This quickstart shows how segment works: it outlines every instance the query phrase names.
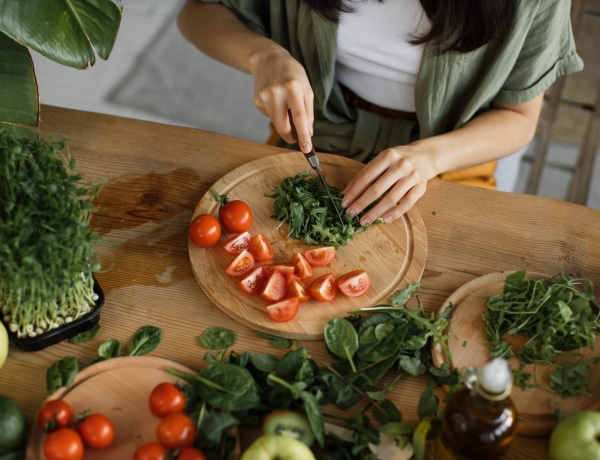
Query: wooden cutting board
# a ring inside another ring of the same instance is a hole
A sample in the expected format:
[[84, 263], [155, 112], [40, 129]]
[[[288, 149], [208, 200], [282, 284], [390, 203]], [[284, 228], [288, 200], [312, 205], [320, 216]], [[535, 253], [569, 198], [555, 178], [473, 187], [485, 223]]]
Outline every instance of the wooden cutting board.
[[[462, 286], [449, 297], [441, 308], [440, 313], [452, 305], [449, 344], [452, 366], [462, 371], [468, 366], [480, 367], [490, 360], [489, 349], [484, 345], [487, 341], [482, 316], [487, 310], [486, 303], [488, 295], [502, 294], [506, 277], [514, 272], [492, 273], [479, 277]], [[565, 415], [584, 409], [600, 410], [600, 364], [592, 365], [593, 374], [588, 387], [592, 395], [562, 398], [554, 393], [537, 388], [524, 390], [514, 385], [511, 396], [519, 414], [519, 434], [529, 436], [541, 436], [549, 434], [556, 423], [554, 416], [557, 409], [561, 409]], [[524, 371], [533, 373], [544, 386], [549, 386], [549, 376], [555, 367], [527, 365]], [[600, 337], [596, 337], [594, 348], [583, 350], [583, 359], [587, 360], [595, 356], [600, 356]], [[434, 363], [438, 366], [449, 361], [439, 348], [434, 348]], [[551, 279], [547, 275], [529, 272], [528, 279]], [[512, 369], [519, 369], [520, 361], [514, 357], [507, 361]], [[512, 337], [507, 338], [515, 350], [524, 342]], [[568, 359], [576, 363], [580, 358], [568, 357], [557, 357], [556, 362], [561, 363]]]
[[[378, 224], [359, 234], [347, 245], [338, 249], [335, 260], [327, 267], [315, 267], [313, 279], [330, 271], [337, 277], [352, 270], [361, 269], [368, 271], [372, 282], [370, 290], [362, 297], [351, 299], [339, 293], [334, 301], [327, 303], [313, 300], [303, 303], [296, 317], [289, 322], [277, 323], [270, 320], [265, 311], [266, 303], [256, 296], [245, 294], [236, 285], [236, 280], [225, 274], [225, 269], [234, 257], [221, 247], [231, 234], [222, 235], [216, 246], [201, 249], [189, 241], [189, 253], [192, 269], [196, 279], [207, 295], [221, 310], [239, 322], [259, 331], [294, 339], [323, 339], [323, 325], [331, 319], [366, 306], [388, 303], [392, 294], [419, 280], [423, 272], [427, 251], [427, 239], [423, 220], [417, 207], [413, 207], [405, 216], [389, 224]], [[292, 152], [265, 157], [246, 164], [230, 172], [211, 187], [220, 194], [227, 194], [230, 199], [241, 199], [249, 204], [253, 213], [253, 222], [249, 232], [253, 234], [262, 233], [272, 242], [276, 255], [276, 261], [288, 263], [295, 252], [301, 252], [311, 247], [287, 236], [288, 227], [272, 218], [274, 200], [267, 196], [285, 178], [311, 169], [302, 152]], [[337, 155], [319, 154], [322, 171], [328, 183], [341, 189], [359, 172], [363, 164]], [[192, 219], [203, 212], [218, 216], [218, 204], [209, 190], [197, 204]]]
[[[115, 426], [115, 439], [111, 447], [102, 450], [86, 449], [84, 460], [131, 459], [137, 447], [146, 442], [155, 441], [155, 432], [159, 419], [150, 412], [148, 401], [152, 389], [160, 382], [176, 382], [180, 379], [169, 373], [167, 369], [172, 367], [182, 372], [197, 374], [187, 367], [166, 359], [142, 356], [115, 358], [92, 365], [81, 371], [70, 386], [61, 388], [46, 400], [62, 398], [70, 404], [75, 414], [88, 410], [102, 413], [109, 417]], [[43, 446], [45, 435], [34, 422], [26, 450], [26, 460], [44, 459]]]

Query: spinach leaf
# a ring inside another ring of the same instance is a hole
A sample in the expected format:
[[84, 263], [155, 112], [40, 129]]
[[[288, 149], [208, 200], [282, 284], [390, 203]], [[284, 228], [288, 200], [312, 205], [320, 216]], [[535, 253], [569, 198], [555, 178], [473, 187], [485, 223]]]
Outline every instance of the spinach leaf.
[[225, 328], [219, 327], [212, 327], [203, 332], [199, 339], [203, 346], [208, 349], [215, 350], [221, 350], [226, 349], [233, 345], [234, 341], [234, 336], [233, 332]]
[[131, 342], [129, 354], [131, 356], [139, 356], [147, 354], [151, 352], [158, 347], [162, 339], [162, 330], [154, 326], [143, 326], [135, 334]]
[[73, 356], [68, 356], [54, 362], [52, 366], [46, 371], [46, 387], [48, 394], [52, 394], [61, 387], [67, 387], [73, 382], [75, 377], [79, 370], [79, 367], [77, 358]]
[[332, 353], [339, 357], [347, 360], [354, 371], [357, 370], [352, 359], [359, 347], [358, 336], [356, 331], [350, 322], [342, 318], [335, 318], [326, 323], [324, 330], [324, 337], [326, 345]]

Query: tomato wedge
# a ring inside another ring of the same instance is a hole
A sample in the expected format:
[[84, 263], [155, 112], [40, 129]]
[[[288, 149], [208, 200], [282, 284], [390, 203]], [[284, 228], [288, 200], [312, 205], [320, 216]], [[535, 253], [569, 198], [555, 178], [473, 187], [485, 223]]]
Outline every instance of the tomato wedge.
[[295, 269], [294, 265], [290, 264], [281, 264], [273, 263], [271, 264], [267, 264], [263, 265], [268, 276], [270, 276], [275, 269], [279, 270], [285, 275], [286, 279], [293, 275], [294, 275]]
[[299, 309], [300, 303], [299, 298], [295, 297], [290, 297], [285, 299], [267, 306], [266, 309], [267, 314], [273, 321], [278, 322], [285, 322], [290, 320], [295, 317]]
[[295, 266], [295, 275], [299, 277], [302, 280], [308, 279], [313, 277], [314, 273], [312, 266], [308, 262], [306, 258], [300, 253], [295, 253], [290, 262]]
[[239, 288], [246, 293], [251, 294], [257, 294], [261, 292], [268, 278], [265, 268], [261, 265], [256, 267], [247, 275], [237, 282]]
[[336, 296], [337, 292], [337, 287], [335, 278], [332, 273], [327, 273], [315, 279], [309, 286], [309, 290], [313, 298], [319, 301], [324, 302], [328, 302], [334, 300]]
[[370, 287], [371, 283], [370, 276], [363, 270], [354, 270], [339, 277], [336, 282], [338, 289], [345, 295], [349, 297], [358, 297], [366, 293]]
[[316, 248], [304, 251], [303, 255], [310, 265], [314, 267], [321, 267], [329, 265], [334, 259], [336, 254], [335, 247], [325, 246], [324, 247]]
[[262, 234], [257, 234], [251, 239], [248, 250], [252, 253], [256, 261], [261, 261], [259, 262], [268, 261], [274, 259], [275, 253], [273, 248], [269, 240]]
[[279, 270], [275, 269], [267, 280], [261, 293], [259, 294], [260, 298], [269, 302], [277, 302], [284, 299], [287, 294], [287, 281], [285, 275]]
[[224, 243], [223, 247], [226, 252], [233, 254], [239, 254], [244, 250], [248, 250], [249, 248], [250, 241], [252, 237], [249, 232], [244, 232], [235, 235], [230, 238]]
[[253, 255], [248, 251], [244, 250], [234, 258], [234, 259], [225, 270], [226, 274], [235, 277], [241, 277], [247, 274], [254, 268], [255, 262]]
[[293, 275], [288, 278], [287, 291], [287, 297], [298, 297], [301, 303], [310, 300], [311, 296], [309, 289], [306, 285], [299, 277]]

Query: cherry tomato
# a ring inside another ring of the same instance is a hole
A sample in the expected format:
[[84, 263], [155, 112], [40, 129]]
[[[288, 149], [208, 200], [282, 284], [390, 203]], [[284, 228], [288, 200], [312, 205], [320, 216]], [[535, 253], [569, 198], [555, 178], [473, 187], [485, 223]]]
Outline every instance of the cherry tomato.
[[219, 219], [222, 225], [227, 231], [235, 233], [241, 233], [247, 231], [251, 226], [253, 218], [251, 209], [244, 201], [238, 200], [231, 200], [225, 199], [222, 203], [219, 212]]
[[156, 437], [159, 443], [170, 449], [176, 449], [193, 445], [196, 433], [195, 429], [195, 425], [192, 419], [183, 413], [180, 412], [167, 415], [159, 421], [156, 431]]
[[298, 297], [300, 302], [305, 302], [311, 299], [311, 295], [309, 290], [306, 284], [298, 277], [293, 275], [288, 278], [287, 291], [287, 297]]
[[168, 452], [166, 447], [157, 442], [148, 442], [138, 447], [134, 453], [133, 460], [167, 460], [167, 456]]
[[335, 258], [336, 252], [335, 248], [329, 246], [325, 246], [304, 251], [303, 255], [311, 266], [318, 267], [326, 266], [330, 264]]
[[275, 256], [274, 250], [269, 240], [265, 236], [261, 234], [256, 234], [251, 240], [249, 246], [249, 250], [253, 255], [256, 261], [260, 261], [260, 262], [272, 260]]
[[279, 269], [275, 269], [267, 280], [264, 287], [262, 291], [259, 295], [260, 298], [269, 302], [276, 302], [282, 300], [286, 297], [287, 293], [287, 281], [285, 276]]
[[225, 271], [229, 276], [238, 277], [242, 277], [247, 274], [253, 269], [255, 265], [255, 261], [253, 256], [248, 250], [244, 250], [234, 258]]
[[219, 240], [221, 233], [221, 227], [218, 220], [210, 214], [201, 214], [193, 219], [188, 229], [188, 235], [191, 241], [196, 245], [202, 247], [208, 247], [214, 245]]
[[60, 427], [68, 427], [72, 423], [73, 417], [73, 413], [72, 409], [68, 403], [61, 399], [56, 399], [54, 400], [46, 401], [41, 407], [37, 415], [37, 424], [40, 429], [45, 432], [48, 433]]
[[94, 449], [103, 449], [108, 447], [113, 443], [115, 436], [115, 429], [113, 424], [107, 416], [101, 413], [93, 413], [85, 417], [78, 425], [77, 429], [82, 439], [85, 446]]
[[199, 450], [193, 447], [183, 447], [179, 452], [175, 460], [206, 460], [206, 456]]
[[244, 250], [248, 250], [250, 245], [251, 235], [249, 232], [244, 232], [233, 236], [227, 240], [223, 246], [226, 252], [233, 254], [239, 254]]
[[363, 270], [354, 270], [339, 277], [336, 282], [338, 289], [344, 294], [349, 297], [358, 297], [367, 292], [371, 284], [370, 276]]
[[256, 267], [247, 275], [243, 278], [237, 282], [238, 286], [244, 292], [250, 294], [257, 294], [261, 292], [267, 280], [267, 274], [265, 269], [263, 265]]
[[181, 390], [175, 385], [169, 382], [162, 382], [155, 386], [150, 395], [149, 400], [149, 406], [152, 413], [154, 415], [161, 418], [172, 413], [181, 412], [184, 410], [186, 402], [185, 396]]
[[62, 427], [48, 434], [45, 439], [43, 445], [43, 449], [46, 460], [81, 460], [84, 455], [84, 447], [83, 442], [79, 434], [74, 428]]
[[268, 278], [276, 268], [285, 275], [286, 279], [293, 275], [294, 275], [295, 269], [294, 265], [290, 264], [283, 264], [274, 263], [270, 264], [265, 264], [263, 265]]
[[309, 290], [313, 298], [319, 301], [328, 302], [334, 300], [336, 296], [337, 292], [337, 287], [335, 278], [333, 274], [329, 273], [321, 276], [315, 279], [309, 286]]
[[295, 317], [299, 309], [300, 301], [298, 297], [290, 297], [275, 303], [266, 306], [267, 315], [274, 321], [277, 322], [285, 322], [290, 320]]
[[295, 275], [299, 277], [302, 280], [312, 278], [314, 274], [312, 266], [308, 262], [306, 258], [301, 253], [297, 252], [299, 253], [295, 253], [290, 262], [295, 266]]

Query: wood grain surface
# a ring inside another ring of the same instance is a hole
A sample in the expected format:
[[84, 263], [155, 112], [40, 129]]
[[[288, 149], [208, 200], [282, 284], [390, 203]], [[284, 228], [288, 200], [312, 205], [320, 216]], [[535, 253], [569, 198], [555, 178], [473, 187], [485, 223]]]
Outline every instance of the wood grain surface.
[[[427, 250], [427, 238], [423, 221], [417, 207], [413, 207], [406, 215], [390, 224], [377, 224], [358, 234], [346, 245], [337, 249], [335, 260], [326, 267], [315, 267], [313, 279], [325, 273], [332, 273], [337, 277], [353, 270], [362, 269], [368, 273], [372, 283], [368, 292], [359, 298], [345, 297], [340, 291], [333, 302], [308, 301], [302, 304], [296, 317], [286, 322], [274, 322], [267, 316], [265, 307], [267, 303], [258, 297], [246, 294], [236, 286], [237, 279], [227, 275], [224, 270], [235, 257], [223, 250], [222, 243], [233, 234], [222, 235], [218, 245], [208, 248], [201, 248], [189, 241], [190, 262], [196, 279], [208, 297], [228, 315], [245, 325], [260, 331], [288, 338], [313, 340], [322, 339], [324, 326], [327, 321], [367, 306], [388, 303], [393, 293], [419, 281], [424, 269]], [[271, 241], [276, 255], [275, 262], [288, 264], [294, 254], [314, 247], [287, 236], [288, 226], [272, 218], [274, 199], [267, 196], [285, 178], [311, 169], [303, 154], [295, 152], [263, 157], [233, 170], [214, 184], [212, 188], [220, 194], [227, 194], [230, 199], [241, 199], [249, 204], [253, 212], [252, 235], [263, 234]], [[320, 154], [321, 167], [328, 184], [342, 188], [363, 166], [356, 161], [339, 156]], [[218, 216], [219, 204], [209, 190], [202, 198], [194, 210], [193, 217], [205, 213]]]
[[[481, 367], [491, 359], [489, 350], [485, 345], [488, 341], [484, 330], [485, 324], [481, 316], [487, 312], [486, 303], [488, 296], [502, 294], [507, 276], [514, 272], [496, 272], [479, 277], [462, 286], [451, 295], [439, 310], [443, 311], [451, 307], [450, 335], [448, 343], [451, 355], [451, 364], [461, 372], [468, 366]], [[536, 382], [543, 387], [524, 389], [514, 385], [511, 396], [519, 414], [519, 426], [518, 431], [521, 435], [534, 436], [548, 435], [556, 423], [555, 412], [560, 409], [565, 415], [584, 409], [594, 410], [600, 409], [600, 366], [593, 366], [588, 387], [592, 396], [581, 395], [564, 398], [545, 389], [549, 387], [551, 373], [556, 367], [530, 364], [524, 367], [524, 371], [532, 374]], [[556, 363], [561, 364], [568, 361], [575, 363], [595, 357], [600, 357], [600, 335], [596, 340], [594, 347], [580, 350], [582, 356], [557, 356]], [[505, 336], [516, 354], [524, 343], [526, 337]], [[434, 361], [438, 366], [449, 361], [439, 348], [435, 348]], [[554, 276], [529, 272], [527, 278], [547, 280]], [[512, 369], [520, 369], [520, 362], [516, 356], [507, 360]]]

